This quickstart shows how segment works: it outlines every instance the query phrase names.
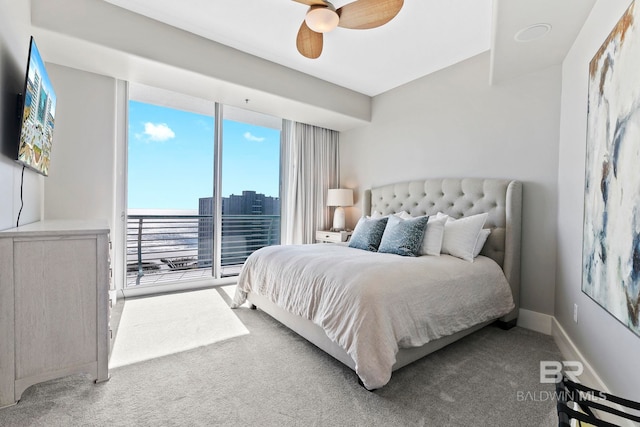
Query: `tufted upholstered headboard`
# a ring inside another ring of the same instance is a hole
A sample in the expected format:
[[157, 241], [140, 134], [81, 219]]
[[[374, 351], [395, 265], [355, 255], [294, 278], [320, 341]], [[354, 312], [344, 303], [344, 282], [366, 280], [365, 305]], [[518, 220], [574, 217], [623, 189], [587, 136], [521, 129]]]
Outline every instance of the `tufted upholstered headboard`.
[[363, 201], [363, 214], [368, 215], [376, 211], [385, 215], [405, 211], [415, 216], [422, 215], [434, 215], [438, 212], [443, 212], [455, 218], [459, 218], [485, 212], [489, 214], [484, 227], [492, 230], [481, 254], [494, 260], [501, 266], [510, 285], [516, 307], [512, 312], [500, 319], [507, 322], [516, 319], [519, 307], [520, 279], [520, 270], [522, 185], [518, 181], [495, 179], [467, 178], [457, 178], [418, 180], [386, 185], [365, 191]]

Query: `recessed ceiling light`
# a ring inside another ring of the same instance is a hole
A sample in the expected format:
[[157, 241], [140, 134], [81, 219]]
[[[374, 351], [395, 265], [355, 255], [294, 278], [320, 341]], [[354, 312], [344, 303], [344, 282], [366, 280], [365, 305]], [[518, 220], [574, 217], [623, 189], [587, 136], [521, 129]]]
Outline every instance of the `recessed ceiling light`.
[[514, 39], [519, 42], [527, 42], [539, 39], [543, 37], [549, 33], [552, 27], [550, 24], [544, 23], [539, 23], [528, 26], [522, 29], [515, 34]]

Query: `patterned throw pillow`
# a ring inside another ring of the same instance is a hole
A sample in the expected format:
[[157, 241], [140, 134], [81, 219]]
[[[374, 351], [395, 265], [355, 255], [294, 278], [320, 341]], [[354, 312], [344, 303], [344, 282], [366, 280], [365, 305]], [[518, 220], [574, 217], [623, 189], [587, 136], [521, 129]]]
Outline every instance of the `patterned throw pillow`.
[[376, 219], [361, 217], [356, 226], [349, 242], [349, 247], [361, 249], [374, 252], [378, 250], [388, 219], [387, 217]]
[[404, 256], [418, 256], [421, 248], [424, 235], [428, 220], [428, 216], [423, 216], [411, 219], [404, 220], [398, 217], [391, 216], [385, 229], [378, 251], [379, 252], [396, 254]]

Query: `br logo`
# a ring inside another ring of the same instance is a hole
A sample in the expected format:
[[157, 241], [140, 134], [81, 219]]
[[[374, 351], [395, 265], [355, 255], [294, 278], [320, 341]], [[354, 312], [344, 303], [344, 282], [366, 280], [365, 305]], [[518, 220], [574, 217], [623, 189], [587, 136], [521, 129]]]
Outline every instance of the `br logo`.
[[540, 383], [558, 383], [562, 381], [563, 375], [563, 371], [572, 376], [577, 377], [581, 375], [584, 371], [583, 364], [578, 361], [564, 361], [560, 362], [556, 361], [540, 361]]

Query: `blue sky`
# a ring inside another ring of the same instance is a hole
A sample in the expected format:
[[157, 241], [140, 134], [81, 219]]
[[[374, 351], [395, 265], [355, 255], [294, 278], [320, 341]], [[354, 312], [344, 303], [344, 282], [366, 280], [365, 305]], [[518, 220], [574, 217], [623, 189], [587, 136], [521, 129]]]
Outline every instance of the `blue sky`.
[[[213, 151], [214, 121], [213, 117], [131, 101], [129, 106], [128, 197], [128, 208], [133, 209], [197, 209], [199, 197], [211, 197], [213, 190]], [[280, 131], [273, 129], [225, 120], [223, 126], [223, 141], [222, 192], [225, 197], [231, 194], [241, 194], [243, 190], [251, 190], [270, 196], [279, 196], [279, 159]]]

